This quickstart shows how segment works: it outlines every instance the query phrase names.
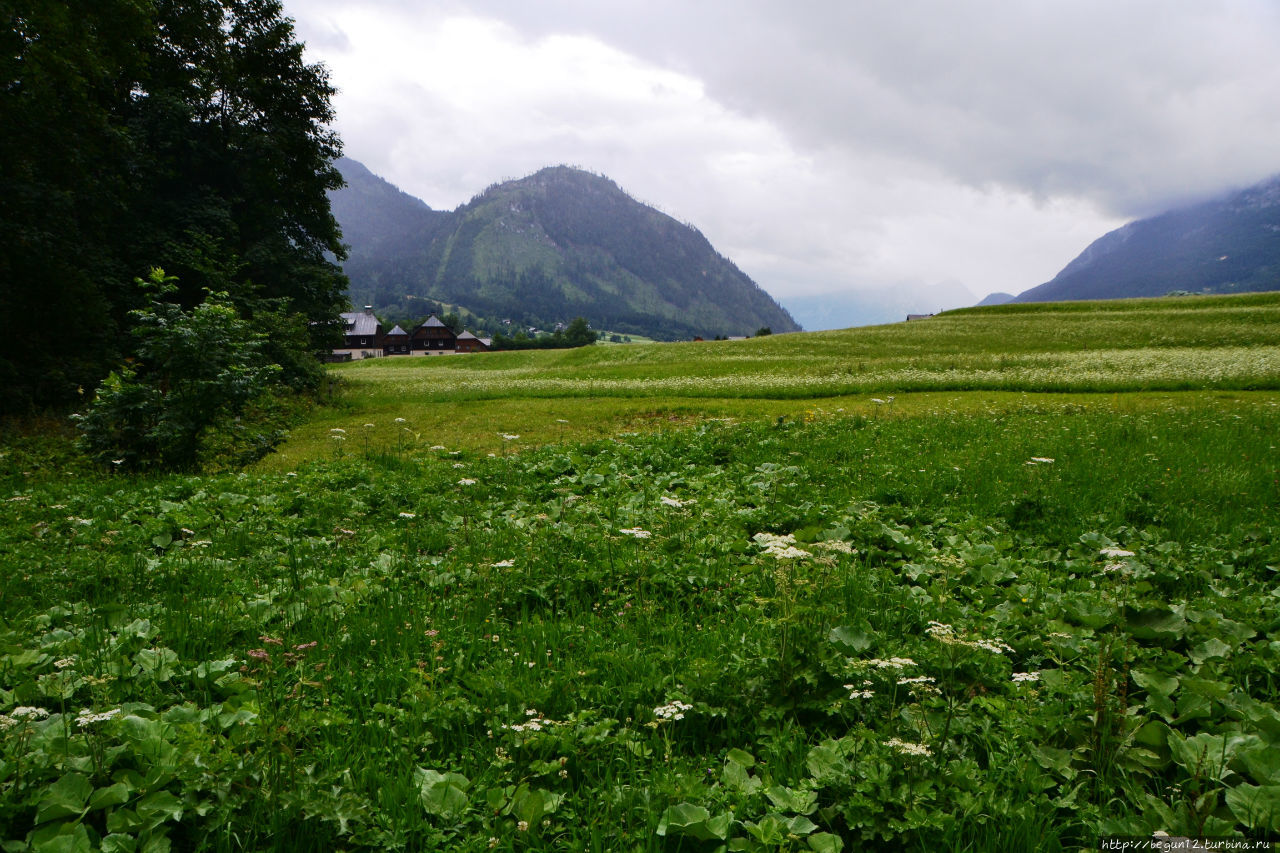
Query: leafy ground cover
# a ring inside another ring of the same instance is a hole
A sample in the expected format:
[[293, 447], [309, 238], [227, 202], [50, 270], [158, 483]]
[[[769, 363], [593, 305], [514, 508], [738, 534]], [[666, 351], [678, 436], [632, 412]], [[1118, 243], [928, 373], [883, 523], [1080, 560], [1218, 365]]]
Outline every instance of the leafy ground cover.
[[0, 546], [8, 574], [0, 595], [0, 821], [7, 849], [253, 849], [1044, 850], [1090, 848], [1102, 834], [1246, 835], [1280, 832], [1280, 589], [1276, 535], [1280, 395], [1268, 391], [1135, 397], [1003, 397], [909, 412], [899, 401], [735, 423], [715, 421], [532, 448], [515, 438], [487, 451], [386, 441], [361, 447], [360, 412], [322, 457], [291, 470], [195, 477], [89, 477], [74, 483], [8, 470]]

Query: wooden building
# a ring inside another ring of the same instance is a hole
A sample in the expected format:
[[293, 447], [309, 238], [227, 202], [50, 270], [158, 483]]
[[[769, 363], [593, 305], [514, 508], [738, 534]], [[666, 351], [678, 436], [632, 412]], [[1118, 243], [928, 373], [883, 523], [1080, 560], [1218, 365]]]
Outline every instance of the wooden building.
[[430, 315], [425, 321], [414, 328], [410, 335], [410, 346], [412, 351], [427, 354], [447, 353], [456, 351], [457, 345], [457, 335], [434, 315]]
[[385, 355], [408, 355], [410, 351], [410, 336], [397, 323], [392, 330], [386, 333], [383, 339], [383, 351]]
[[460, 353], [481, 352], [489, 350], [491, 344], [490, 340], [480, 338], [465, 330], [457, 336], [456, 343], [456, 351]]

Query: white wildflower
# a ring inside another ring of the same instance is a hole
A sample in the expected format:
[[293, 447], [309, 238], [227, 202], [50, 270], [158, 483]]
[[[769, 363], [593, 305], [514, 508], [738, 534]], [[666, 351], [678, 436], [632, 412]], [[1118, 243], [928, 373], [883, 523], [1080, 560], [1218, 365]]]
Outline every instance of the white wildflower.
[[752, 537], [754, 542], [763, 550], [764, 554], [780, 560], [785, 559], [798, 559], [812, 556], [810, 552], [796, 547], [794, 535], [790, 534], [778, 535], [765, 532], [759, 532]]
[[400, 518], [408, 519], [412, 519], [416, 517], [416, 513], [410, 512], [402, 512], [398, 513]]
[[1126, 558], [1135, 556], [1135, 552], [1123, 549], [1112, 547], [1100, 549], [1099, 555], [1106, 558]]
[[874, 696], [874, 691], [869, 689], [859, 689], [853, 684], [845, 684], [844, 688], [850, 691], [849, 696], [850, 699], [866, 699]]
[[76, 661], [74, 657], [69, 657], [54, 661], [54, 667], [60, 670], [68, 668], [75, 665]]
[[929, 684], [934, 682], [935, 678], [930, 676], [919, 676], [915, 677], [898, 679], [897, 684], [900, 685]]
[[109, 721], [121, 713], [122, 708], [116, 708], [103, 712], [95, 713], [88, 709], [81, 710], [77, 716], [76, 721], [77, 726], [81, 728], [85, 728], [96, 723]]
[[663, 720], [682, 720], [686, 711], [692, 710], [692, 705], [676, 700], [665, 705], [659, 706], [654, 709], [654, 716]]
[[660, 498], [660, 502], [665, 506], [676, 508], [681, 508], [693, 501], [686, 501], [664, 495]]
[[914, 756], [928, 757], [932, 754], [930, 749], [923, 744], [905, 742], [897, 738], [893, 738], [884, 742], [884, 745], [889, 747], [902, 754]]
[[476, 480], [469, 478], [463, 478], [458, 481], [458, 485], [463, 486], [470, 486], [476, 484]]
[[345, 429], [339, 428], [333, 428], [329, 431], [331, 435], [345, 435], [346, 433]]
[[620, 533], [631, 536], [637, 539], [646, 539], [651, 537], [651, 532], [647, 530], [637, 527], [632, 528], [624, 528], [619, 530]]
[[434, 445], [429, 448], [430, 451], [444, 451], [448, 449], [444, 446], [440, 445]]
[[500, 561], [491, 564], [491, 568], [510, 568], [515, 566], [514, 560], [508, 559]]
[[1012, 683], [1030, 683], [1040, 681], [1041, 671], [1029, 671], [1027, 672], [1016, 672], [1012, 674]]
[[514, 441], [519, 439], [521, 435], [515, 434], [508, 434], [504, 433], [500, 435], [504, 441]]
[[401, 417], [394, 418], [394, 423], [399, 424], [404, 424], [407, 422], [405, 418]]

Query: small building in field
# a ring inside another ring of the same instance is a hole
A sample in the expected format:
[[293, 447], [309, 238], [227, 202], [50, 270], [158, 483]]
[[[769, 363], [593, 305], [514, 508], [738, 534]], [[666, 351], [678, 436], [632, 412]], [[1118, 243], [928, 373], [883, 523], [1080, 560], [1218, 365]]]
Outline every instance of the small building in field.
[[921, 320], [933, 317], [933, 314], [908, 314], [906, 318], [908, 322]]
[[365, 306], [362, 312], [346, 312], [339, 314], [344, 326], [344, 337], [342, 345], [332, 352], [336, 360], [352, 360], [376, 357], [382, 354], [383, 342], [383, 327], [373, 313], [372, 306]]
[[383, 351], [385, 355], [410, 355], [410, 338], [409, 333], [405, 331], [397, 324], [393, 329], [385, 334], [383, 341]]
[[410, 334], [410, 348], [413, 353], [430, 354], [451, 353], [457, 351], [457, 335], [433, 314], [422, 323], [415, 327]]
[[465, 330], [456, 337], [456, 352], [463, 353], [489, 351], [491, 344], [491, 339], [484, 339], [476, 336], [468, 331]]

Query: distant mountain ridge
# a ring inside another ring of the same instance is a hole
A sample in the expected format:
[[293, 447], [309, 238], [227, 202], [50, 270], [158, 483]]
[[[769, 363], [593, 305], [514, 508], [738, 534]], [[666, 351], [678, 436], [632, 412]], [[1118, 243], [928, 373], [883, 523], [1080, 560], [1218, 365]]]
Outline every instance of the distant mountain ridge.
[[1169, 292], [1226, 293], [1280, 290], [1280, 174], [1253, 186], [1210, 201], [1132, 222], [1094, 241], [1050, 281], [1019, 294], [1013, 301], [1028, 302], [1163, 296]]
[[752, 334], [764, 326], [777, 333], [800, 329], [791, 316], [695, 229], [631, 198], [608, 178], [565, 166], [549, 167], [523, 179], [493, 185], [453, 212], [435, 211], [386, 182], [355, 161], [344, 158], [337, 163], [348, 184], [331, 194], [333, 209], [351, 251], [344, 266], [353, 303], [403, 311], [420, 299], [457, 306], [493, 325], [509, 320], [514, 324], [547, 327], [582, 315], [595, 328], [666, 339]]

